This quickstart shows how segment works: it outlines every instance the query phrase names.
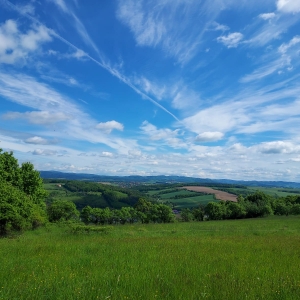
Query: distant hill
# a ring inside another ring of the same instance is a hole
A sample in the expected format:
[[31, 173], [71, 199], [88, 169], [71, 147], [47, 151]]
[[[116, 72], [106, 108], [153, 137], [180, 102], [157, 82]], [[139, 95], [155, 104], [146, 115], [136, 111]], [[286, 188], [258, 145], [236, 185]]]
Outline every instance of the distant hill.
[[81, 180], [103, 182], [111, 182], [133, 184], [139, 184], [146, 183], [151, 184], [158, 183], [162, 184], [171, 183], [187, 183], [206, 184], [210, 185], [215, 183], [218, 184], [229, 184], [233, 185], [254, 186], [275, 187], [296, 188], [300, 188], [300, 183], [293, 182], [275, 181], [246, 181], [240, 180], [218, 179], [207, 179], [190, 177], [178, 176], [166, 176], [162, 175], [158, 176], [110, 176], [90, 174], [70, 173], [66, 173], [54, 171], [40, 171], [41, 177], [45, 179], [56, 179], [77, 180]]

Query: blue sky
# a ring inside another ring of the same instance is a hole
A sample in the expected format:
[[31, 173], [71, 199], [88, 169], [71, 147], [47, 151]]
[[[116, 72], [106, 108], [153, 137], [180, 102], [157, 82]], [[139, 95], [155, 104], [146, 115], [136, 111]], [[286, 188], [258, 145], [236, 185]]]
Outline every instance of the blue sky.
[[5, 150], [12, 150], [20, 162], [31, 161], [38, 170], [51, 170], [112, 175], [180, 175], [209, 178], [300, 181], [300, 0], [200, 0], [69, 0], [17, 1], [0, 0], [0, 147]]

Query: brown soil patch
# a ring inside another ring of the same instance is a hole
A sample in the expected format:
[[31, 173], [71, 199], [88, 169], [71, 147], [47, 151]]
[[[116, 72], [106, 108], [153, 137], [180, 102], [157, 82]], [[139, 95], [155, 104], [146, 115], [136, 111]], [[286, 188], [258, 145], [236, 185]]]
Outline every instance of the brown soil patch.
[[233, 194], [228, 193], [223, 191], [218, 190], [207, 187], [199, 186], [184, 186], [186, 187], [182, 187], [182, 189], [185, 189], [190, 191], [201, 192], [215, 195], [216, 199], [220, 200], [227, 201], [237, 202], [237, 196]]

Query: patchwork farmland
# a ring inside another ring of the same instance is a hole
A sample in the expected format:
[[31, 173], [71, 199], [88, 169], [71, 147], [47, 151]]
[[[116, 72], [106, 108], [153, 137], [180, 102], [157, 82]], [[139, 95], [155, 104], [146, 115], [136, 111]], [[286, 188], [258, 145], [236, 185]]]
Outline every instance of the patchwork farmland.
[[230, 193], [218, 190], [209, 187], [199, 186], [185, 186], [181, 188], [187, 190], [197, 192], [210, 194], [214, 194], [216, 199], [219, 200], [228, 201], [237, 202], [237, 196], [233, 194], [230, 194]]

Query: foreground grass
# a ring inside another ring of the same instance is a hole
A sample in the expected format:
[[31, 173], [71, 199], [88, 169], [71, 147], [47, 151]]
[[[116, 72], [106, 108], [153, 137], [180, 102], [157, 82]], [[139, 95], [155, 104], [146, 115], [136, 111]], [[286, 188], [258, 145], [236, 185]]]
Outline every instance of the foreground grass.
[[300, 217], [275, 217], [265, 219], [192, 223], [161, 224], [117, 226], [107, 233], [73, 234], [65, 227], [54, 226], [27, 233], [15, 239], [0, 239], [0, 299], [160, 299], [300, 299]]

